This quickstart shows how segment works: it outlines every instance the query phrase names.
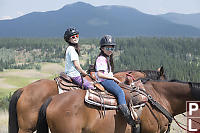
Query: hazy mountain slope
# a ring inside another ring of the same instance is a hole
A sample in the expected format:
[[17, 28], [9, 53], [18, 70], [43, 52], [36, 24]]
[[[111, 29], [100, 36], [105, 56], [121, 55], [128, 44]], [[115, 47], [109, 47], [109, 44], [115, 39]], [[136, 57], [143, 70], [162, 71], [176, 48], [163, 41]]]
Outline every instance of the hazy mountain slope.
[[78, 2], [73, 4], [67, 5], [60, 9], [55, 11], [41, 12], [34, 12], [20, 17], [15, 19], [9, 20], [0, 20], [0, 37], [62, 37], [64, 32], [66, 28], [70, 26], [74, 26], [78, 28], [82, 37], [98, 37], [104, 34], [111, 34], [115, 36], [200, 36], [200, 30], [191, 26], [182, 25], [173, 23], [158, 16], [150, 15], [142, 13], [136, 9], [122, 6], [103, 6], [95, 7], [89, 4], [81, 2]]

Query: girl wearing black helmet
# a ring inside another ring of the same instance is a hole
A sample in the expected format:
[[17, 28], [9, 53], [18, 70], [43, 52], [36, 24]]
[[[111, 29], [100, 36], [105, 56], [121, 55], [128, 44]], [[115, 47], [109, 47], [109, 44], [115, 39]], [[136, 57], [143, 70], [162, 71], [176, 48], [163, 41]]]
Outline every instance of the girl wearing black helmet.
[[81, 68], [79, 61], [80, 50], [78, 42], [79, 42], [79, 32], [74, 28], [68, 28], [65, 33], [64, 35], [64, 39], [69, 45], [66, 50], [66, 57], [65, 72], [75, 83], [81, 86], [83, 82], [84, 89], [94, 89], [94, 86], [89, 82], [85, 79], [84, 78], [82, 83], [81, 73], [84, 76], [88, 74]]
[[116, 44], [112, 36], [110, 35], [106, 35], [102, 37], [100, 41], [100, 49], [101, 51], [99, 55], [96, 60], [95, 65], [96, 74], [98, 81], [102, 85], [103, 85], [106, 90], [116, 96], [118, 100], [118, 106], [121, 111], [126, 119], [129, 125], [134, 125], [134, 122], [132, 118], [129, 110], [126, 104], [125, 96], [124, 92], [118, 84], [117, 83], [121, 82], [116, 78], [113, 75], [114, 68], [113, 59], [113, 52]]

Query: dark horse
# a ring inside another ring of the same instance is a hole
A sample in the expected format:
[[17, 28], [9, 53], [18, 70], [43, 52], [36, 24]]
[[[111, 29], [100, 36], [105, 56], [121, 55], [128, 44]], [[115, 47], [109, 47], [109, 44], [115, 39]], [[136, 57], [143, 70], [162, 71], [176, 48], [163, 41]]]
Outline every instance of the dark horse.
[[[48, 125], [52, 133], [114, 133], [126, 133], [131, 132], [131, 128], [122, 117], [118, 111], [114, 110], [106, 110], [105, 118], [100, 118], [100, 109], [94, 107], [85, 103], [84, 98], [86, 92], [83, 90], [76, 90], [61, 94], [48, 99], [42, 106], [40, 110], [39, 116], [38, 127], [38, 133], [48, 133]], [[147, 93], [149, 94], [173, 116], [182, 113], [186, 111], [186, 101], [191, 100], [200, 100], [200, 83], [180, 82], [154, 81], [147, 81], [144, 87]], [[164, 133], [167, 129], [169, 121], [160, 111], [149, 103], [143, 108], [141, 116], [141, 133]], [[127, 95], [128, 91], [124, 90]]]
[[[39, 109], [46, 99], [51, 96], [58, 94], [57, 83], [53, 80], [42, 79], [30, 84], [23, 88], [21, 88], [14, 92], [11, 99], [9, 106], [9, 133], [31, 133], [35, 131], [36, 129], [36, 124], [38, 119], [38, 115]], [[126, 78], [125, 78], [127, 73], [133, 77], [135, 79], [147, 77], [153, 79], [165, 79], [164, 70], [162, 66], [161, 69], [157, 71], [146, 70], [142, 71], [133, 71], [121, 72], [115, 73], [115, 77], [117, 77], [120, 81], [124, 82]]]

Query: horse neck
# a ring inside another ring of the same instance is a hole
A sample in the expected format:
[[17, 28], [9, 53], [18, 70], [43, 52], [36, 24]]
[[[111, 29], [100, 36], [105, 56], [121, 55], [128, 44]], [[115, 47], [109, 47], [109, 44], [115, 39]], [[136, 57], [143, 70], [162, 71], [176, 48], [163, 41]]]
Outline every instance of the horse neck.
[[159, 95], [163, 96], [166, 100], [167, 107], [171, 114], [174, 116], [178, 114], [182, 113], [186, 111], [186, 101], [188, 101], [193, 100], [191, 94], [191, 90], [189, 86], [190, 85], [186, 83], [168, 82], [157, 82], [152, 85], [154, 86], [153, 88], [157, 91]]

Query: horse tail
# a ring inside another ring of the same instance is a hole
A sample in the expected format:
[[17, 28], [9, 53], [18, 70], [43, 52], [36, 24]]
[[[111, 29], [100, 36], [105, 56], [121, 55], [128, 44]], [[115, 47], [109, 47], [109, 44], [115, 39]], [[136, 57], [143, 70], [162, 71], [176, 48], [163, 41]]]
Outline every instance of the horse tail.
[[39, 112], [38, 119], [36, 127], [37, 129], [37, 133], [49, 133], [48, 126], [46, 118], [46, 110], [48, 106], [52, 100], [51, 96], [50, 99], [49, 97], [41, 107]]
[[18, 133], [19, 128], [18, 124], [17, 111], [17, 107], [16, 109], [18, 100], [19, 99], [23, 91], [22, 89], [17, 89], [19, 90], [15, 91], [11, 98], [11, 99], [9, 103], [9, 116], [8, 131], [10, 133]]

